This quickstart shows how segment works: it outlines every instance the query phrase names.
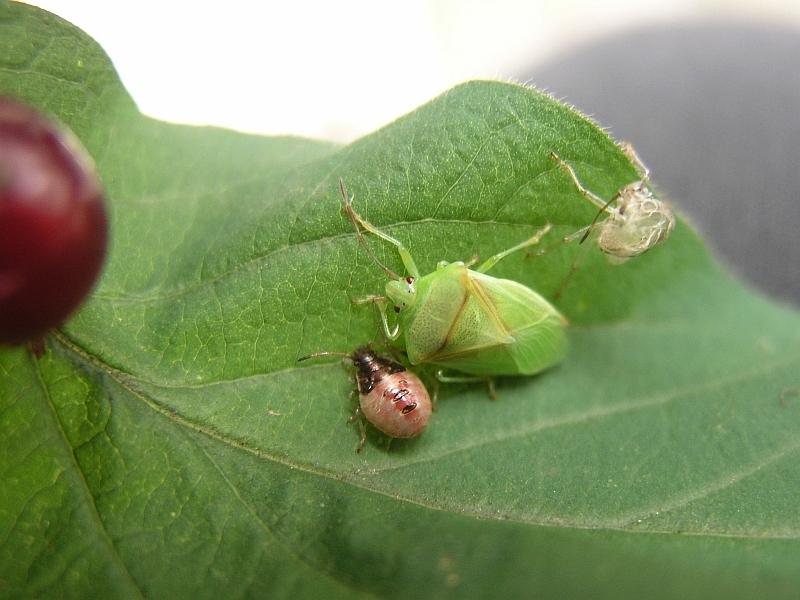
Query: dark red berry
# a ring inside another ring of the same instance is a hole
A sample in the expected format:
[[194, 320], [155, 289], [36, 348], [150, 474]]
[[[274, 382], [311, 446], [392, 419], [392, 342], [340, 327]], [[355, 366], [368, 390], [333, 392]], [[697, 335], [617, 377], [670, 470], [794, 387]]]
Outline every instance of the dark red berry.
[[0, 97], [0, 344], [17, 344], [41, 338], [48, 330], [59, 325], [75, 310], [91, 289], [103, 264], [107, 244], [108, 228], [101, 187], [88, 154], [70, 132], [25, 105], [10, 99]]

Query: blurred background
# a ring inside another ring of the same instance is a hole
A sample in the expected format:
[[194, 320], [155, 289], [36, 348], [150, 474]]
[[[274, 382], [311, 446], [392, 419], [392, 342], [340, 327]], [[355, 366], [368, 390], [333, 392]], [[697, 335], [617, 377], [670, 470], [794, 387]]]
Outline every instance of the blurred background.
[[118, 3], [105, 0], [41, 0], [29, 2], [54, 13], [83, 29], [106, 49], [131, 95], [145, 114], [173, 122], [216, 125], [259, 134], [290, 134], [347, 142], [378, 128], [456, 84], [469, 79], [486, 78], [530, 84], [547, 91], [594, 118], [618, 140], [631, 141], [651, 171], [658, 190], [703, 232], [718, 256], [735, 273], [779, 300], [800, 304], [800, 0], [406, 0], [402, 2], [295, 0], [291, 3], [230, 0], [223, 5], [171, 0]]

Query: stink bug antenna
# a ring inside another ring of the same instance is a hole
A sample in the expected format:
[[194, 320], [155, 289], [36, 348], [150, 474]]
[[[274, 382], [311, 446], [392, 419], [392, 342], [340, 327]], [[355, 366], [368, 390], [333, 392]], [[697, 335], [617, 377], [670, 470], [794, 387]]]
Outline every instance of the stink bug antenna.
[[390, 278], [397, 280], [401, 280], [403, 278], [384, 265], [376, 256], [368, 246], [360, 228], [359, 224], [364, 227], [369, 231], [373, 231], [372, 226], [367, 223], [352, 209], [351, 202], [352, 198], [348, 196], [343, 180], [340, 178], [340, 189], [343, 197], [345, 209], [358, 237], [359, 241], [364, 247], [373, 260], [379, 265]]
[[338, 356], [348, 358], [352, 360], [352, 355], [347, 353], [339, 352], [319, 352], [303, 356], [297, 359], [297, 362], [299, 362], [318, 357], [329, 356]]

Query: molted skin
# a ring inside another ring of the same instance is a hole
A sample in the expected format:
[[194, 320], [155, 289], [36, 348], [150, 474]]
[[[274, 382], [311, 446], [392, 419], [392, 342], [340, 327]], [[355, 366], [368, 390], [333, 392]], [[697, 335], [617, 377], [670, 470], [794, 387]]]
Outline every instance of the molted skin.
[[609, 216], [598, 225], [597, 244], [600, 250], [612, 257], [623, 260], [641, 255], [653, 247], [666, 241], [670, 233], [675, 228], [675, 217], [664, 203], [654, 197], [644, 179], [627, 185], [614, 197], [615, 208], [609, 208]]
[[[607, 202], [590, 190], [583, 186], [573, 168], [552, 151], [550, 155], [570, 177], [578, 191], [600, 210], [591, 224], [564, 238], [563, 242], [567, 242], [580, 238], [581, 244], [597, 229], [596, 242], [599, 249], [606, 254], [612, 264], [620, 264], [630, 258], [642, 255], [653, 247], [666, 241], [677, 223], [669, 206], [654, 196], [649, 186], [649, 172], [630, 144], [624, 144], [623, 149], [630, 160], [634, 163], [642, 178], [624, 186]], [[608, 214], [604, 220], [599, 220], [603, 214]]]
[[367, 346], [356, 349], [351, 358], [357, 369], [357, 378], [361, 410], [370, 422], [378, 429], [389, 436], [397, 438], [410, 438], [416, 436], [426, 428], [431, 416], [432, 406], [429, 395], [424, 385], [418, 377], [405, 369], [403, 365], [387, 357], [378, 355]]

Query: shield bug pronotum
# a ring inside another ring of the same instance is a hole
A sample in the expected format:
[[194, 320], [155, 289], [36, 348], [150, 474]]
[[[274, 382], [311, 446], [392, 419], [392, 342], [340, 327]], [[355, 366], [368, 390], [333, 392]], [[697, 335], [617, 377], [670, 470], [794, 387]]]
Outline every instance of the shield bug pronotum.
[[393, 438], [411, 438], [422, 432], [426, 427], [431, 417], [432, 407], [431, 399], [424, 385], [416, 375], [408, 370], [398, 361], [376, 353], [369, 344], [358, 348], [351, 354], [338, 352], [320, 352], [300, 357], [298, 362], [321, 356], [340, 356], [350, 360], [355, 368], [359, 403], [348, 423], [358, 422], [361, 438], [356, 450], [360, 452], [366, 440], [366, 431], [362, 415], [380, 431]]
[[[511, 253], [536, 244], [549, 229], [549, 224], [531, 238], [490, 258], [473, 270], [463, 262], [440, 262], [434, 272], [421, 276], [409, 252], [402, 243], [373, 226], [354, 211], [343, 183], [339, 181], [345, 208], [360, 241], [372, 258], [392, 280], [385, 285], [385, 296], [371, 296], [356, 302], [373, 301], [379, 306], [384, 334], [389, 340], [398, 340], [402, 332], [405, 350], [412, 365], [429, 362], [489, 381], [492, 395], [491, 377], [502, 375], [531, 375], [552, 366], [564, 357], [566, 350], [566, 319], [547, 301], [531, 289], [514, 281], [495, 278], [484, 274], [498, 262]], [[408, 275], [401, 277], [382, 264], [371, 251], [364, 238], [361, 228], [394, 245], [400, 254]], [[390, 329], [386, 314], [386, 303], [391, 301], [398, 316], [397, 326]]]
[[[581, 244], [594, 234], [598, 248], [605, 253], [612, 264], [620, 264], [631, 258], [643, 254], [653, 247], [666, 241], [676, 223], [674, 215], [667, 204], [654, 196], [649, 186], [649, 172], [631, 146], [625, 143], [623, 149], [640, 174], [640, 179], [623, 186], [608, 202], [583, 186], [572, 166], [554, 152], [550, 153], [551, 158], [568, 174], [579, 193], [600, 209], [591, 223], [567, 236], [554, 245], [531, 254], [541, 255], [560, 245], [579, 239]], [[555, 294], [556, 299], [562, 293], [579, 264], [582, 255], [579, 254], [568, 275]], [[608, 215], [604, 220], [600, 218], [604, 213]]]

